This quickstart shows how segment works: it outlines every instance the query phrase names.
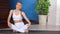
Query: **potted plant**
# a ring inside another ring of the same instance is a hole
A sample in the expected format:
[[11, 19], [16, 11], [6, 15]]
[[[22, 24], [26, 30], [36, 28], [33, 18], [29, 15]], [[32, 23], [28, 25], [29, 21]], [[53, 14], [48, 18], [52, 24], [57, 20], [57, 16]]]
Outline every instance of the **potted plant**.
[[39, 24], [44, 25], [46, 24], [47, 17], [49, 10], [49, 6], [51, 5], [49, 1], [50, 0], [37, 0], [36, 12], [38, 13], [39, 19]]

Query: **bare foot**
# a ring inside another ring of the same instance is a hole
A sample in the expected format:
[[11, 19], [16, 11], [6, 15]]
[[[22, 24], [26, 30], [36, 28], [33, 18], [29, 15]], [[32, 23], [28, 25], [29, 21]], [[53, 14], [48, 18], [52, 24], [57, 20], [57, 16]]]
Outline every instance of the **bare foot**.
[[25, 30], [25, 34], [28, 34], [28, 30]]
[[17, 31], [13, 30], [14, 33]]

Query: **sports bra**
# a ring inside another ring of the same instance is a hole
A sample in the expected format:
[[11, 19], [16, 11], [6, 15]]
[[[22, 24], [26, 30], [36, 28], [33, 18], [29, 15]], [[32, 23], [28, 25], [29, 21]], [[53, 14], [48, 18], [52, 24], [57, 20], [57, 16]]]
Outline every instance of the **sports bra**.
[[[12, 16], [13, 18], [13, 20], [22, 20], [22, 16], [20, 14], [16, 15], [14, 12]], [[14, 9], [14, 11], [15, 11], [15, 10]]]

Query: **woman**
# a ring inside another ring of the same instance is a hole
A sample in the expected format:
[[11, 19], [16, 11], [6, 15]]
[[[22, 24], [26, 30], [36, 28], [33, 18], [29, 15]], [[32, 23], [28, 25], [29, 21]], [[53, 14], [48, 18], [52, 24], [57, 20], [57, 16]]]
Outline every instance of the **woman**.
[[[7, 22], [8, 24], [8, 28], [9, 26], [12, 30], [13, 28], [13, 32], [17, 32], [15, 31], [22, 32], [28, 32], [29, 27], [30, 29], [31, 23], [27, 17], [24, 12], [21, 11], [22, 3], [21, 2], [17, 2], [16, 7], [16, 9], [14, 10], [10, 10], [10, 11]], [[24, 25], [24, 23], [22, 19], [23, 16], [25, 19], [28, 23], [29, 24]], [[12, 16], [14, 22], [14, 26], [13, 23], [12, 25], [10, 21], [11, 17]]]

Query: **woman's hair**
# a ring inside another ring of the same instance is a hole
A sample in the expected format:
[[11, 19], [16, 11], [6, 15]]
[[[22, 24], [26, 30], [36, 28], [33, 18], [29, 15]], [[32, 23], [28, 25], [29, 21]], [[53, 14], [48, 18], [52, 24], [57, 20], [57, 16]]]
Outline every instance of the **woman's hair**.
[[20, 3], [22, 4], [22, 2], [18, 2], [15, 4]]

